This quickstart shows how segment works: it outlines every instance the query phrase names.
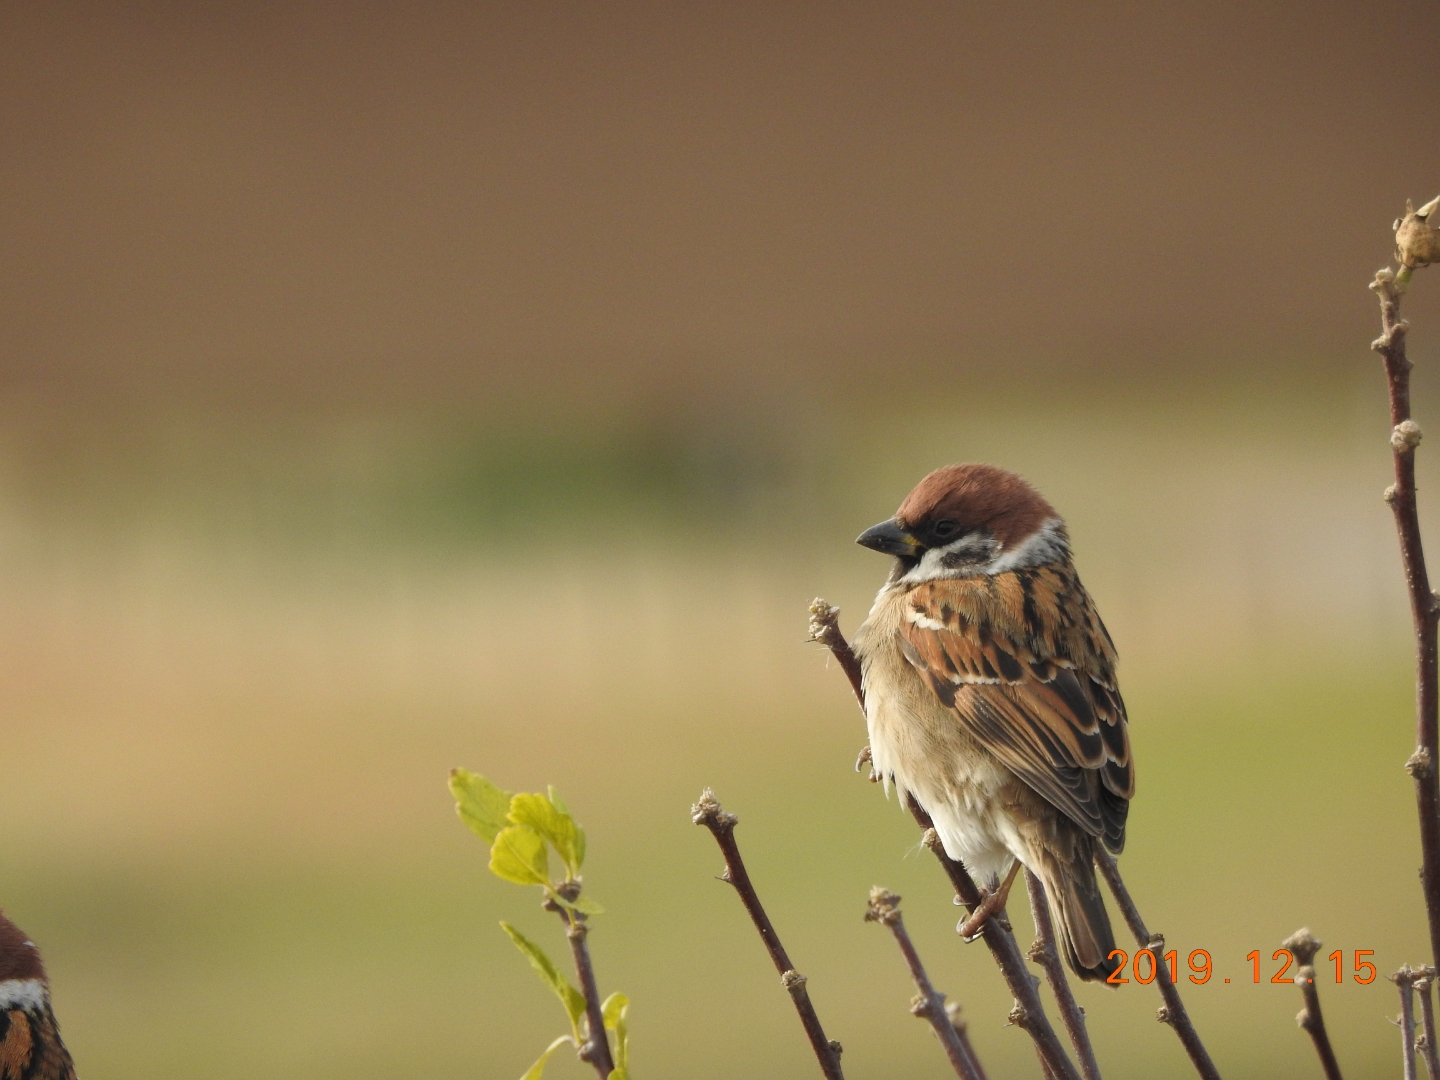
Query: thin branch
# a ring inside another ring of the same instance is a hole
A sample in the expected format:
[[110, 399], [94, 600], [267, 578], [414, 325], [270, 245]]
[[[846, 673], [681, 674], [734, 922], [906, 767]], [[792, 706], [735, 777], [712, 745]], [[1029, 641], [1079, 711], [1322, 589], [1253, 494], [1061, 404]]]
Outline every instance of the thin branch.
[[944, 1048], [954, 1070], [961, 1080], [985, 1080], [985, 1076], [962, 1029], [946, 1008], [945, 996], [933, 987], [904, 925], [899, 906], [901, 897], [877, 886], [872, 888], [865, 919], [883, 924], [891, 930], [910, 971], [918, 993], [911, 1006], [911, 1012], [929, 1022]]
[[951, 1001], [945, 1004], [946, 1015], [949, 1021], [973, 1065], [976, 1080], [988, 1080], [988, 1076], [980, 1062], [968, 1034], [968, 1023], [960, 1017], [961, 1009], [959, 1003]]
[[849, 681], [863, 712], [864, 706], [863, 674], [860, 663], [839, 627], [840, 609], [817, 597], [810, 605], [810, 624], [811, 640], [822, 644], [831, 652]]
[[739, 818], [722, 809], [712, 790], [707, 787], [692, 808], [692, 822], [709, 828], [721, 850], [727, 866], [721, 879], [734, 886], [781, 976], [782, 985], [791, 996], [826, 1080], [843, 1080], [840, 1058], [842, 1050], [840, 1043], [828, 1040], [809, 997], [805, 977], [795, 970], [750, 880], [734, 837], [734, 830]]
[[[602, 1004], [587, 943], [588, 927], [583, 914], [565, 908], [548, 898], [543, 906], [558, 913], [565, 926], [586, 1006], [587, 1040], [577, 1048], [577, 1057], [595, 1068], [600, 1080], [606, 1080], [615, 1069], [603, 1020]], [[560, 890], [565, 899], [574, 902], [579, 896], [578, 883], [568, 882]]]
[[1437, 1050], [1434, 1007], [1431, 995], [1431, 988], [1435, 981], [1435, 968], [1426, 967], [1422, 978], [1416, 979], [1414, 986], [1420, 998], [1422, 1008], [1423, 1032], [1416, 1040], [1416, 1045], [1420, 1050], [1430, 1080], [1440, 1080], [1440, 1054]]
[[1065, 1026], [1085, 1080], [1102, 1080], [1086, 1025], [1084, 1011], [1076, 1002], [1055, 944], [1055, 934], [1050, 909], [1043, 885], [1037, 877], [1027, 869], [1024, 874], [1038, 936], [1026, 955], [1041, 965], [1051, 986], [1062, 1021]]
[[[1174, 1029], [1197, 1072], [1205, 1080], [1220, 1080], [1219, 1074], [1192, 1023], [1166, 966], [1163, 962], [1156, 965], [1156, 981], [1165, 1004], [1157, 1011], [1157, 1019]], [[1116, 860], [1106, 852], [1098, 851], [1096, 857], [1096, 864], [1105, 878], [1114, 898], [1138, 944], [1143, 948], [1149, 949], [1158, 957], [1164, 956], [1164, 937], [1148, 931], [1119, 873]]]
[[1437, 765], [1440, 761], [1440, 675], [1437, 671], [1437, 622], [1440, 610], [1428, 579], [1418, 515], [1415, 478], [1415, 451], [1421, 439], [1421, 430], [1411, 418], [1410, 385], [1411, 364], [1406, 355], [1407, 323], [1399, 317], [1400, 301], [1410, 280], [1411, 267], [1403, 262], [1399, 274], [1383, 268], [1370, 286], [1379, 299], [1383, 334], [1371, 346], [1382, 356], [1388, 385], [1395, 483], [1384, 493], [1395, 519], [1412, 613], [1416, 650], [1417, 678], [1416, 750], [1405, 765], [1414, 780], [1422, 846], [1422, 880], [1430, 933], [1432, 965], [1440, 965], [1440, 783], [1437, 779]]
[[1401, 1003], [1401, 1012], [1395, 1024], [1401, 1029], [1403, 1074], [1404, 1080], [1417, 1080], [1415, 1057], [1415, 1040], [1413, 990], [1415, 980], [1422, 975], [1423, 969], [1417, 970], [1403, 964], [1400, 969], [1388, 978], [1398, 986]]
[[[1310, 1034], [1327, 1080], [1342, 1080], [1342, 1075], [1325, 1027], [1317, 991], [1313, 958], [1323, 944], [1314, 938], [1308, 928], [1302, 928], [1281, 943], [1281, 947], [1290, 951], [1299, 965], [1294, 981], [1301, 989], [1304, 1005], [1296, 1018], [1297, 1024]], [[1440, 1080], [1439, 1076], [1431, 1080]]]
[[[1037, 990], [1039, 980], [1031, 974], [1002, 912], [991, 915], [982, 926], [981, 934], [1016, 1001], [1009, 1017], [1011, 1022], [1027, 1031], [1033, 1040], [1043, 1068], [1055, 1080], [1081, 1080], [1050, 1023]], [[839, 608], [818, 597], [811, 605], [811, 638], [829, 649], [845, 672], [863, 712], [864, 708], [864, 690], [859, 663], [839, 627]], [[933, 852], [950, 879], [958, 901], [972, 912], [981, 903], [982, 895], [964, 866], [945, 853], [927, 813], [910, 797], [907, 807], [924, 832], [924, 844]]]
[[[1011, 1023], [1025, 1030], [1031, 1036], [1043, 1069], [1052, 1080], [1081, 1080], [1047, 1017], [1038, 990], [1040, 980], [1031, 974], [1010, 928], [1006, 914], [1003, 910], [989, 916], [980, 929], [982, 938], [990, 950], [1015, 1000], [1015, 1004], [1008, 1016]], [[949, 878], [956, 894], [956, 900], [972, 913], [984, 898], [963, 864], [947, 855], [929, 816], [911, 796], [907, 807], [923, 831], [922, 843], [934, 854]]]

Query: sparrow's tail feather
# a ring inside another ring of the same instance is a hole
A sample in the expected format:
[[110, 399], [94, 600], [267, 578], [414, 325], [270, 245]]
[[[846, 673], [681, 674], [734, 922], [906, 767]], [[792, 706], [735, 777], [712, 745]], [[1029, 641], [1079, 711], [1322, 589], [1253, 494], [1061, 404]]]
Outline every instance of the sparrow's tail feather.
[[1105, 981], [1120, 964], [1119, 958], [1109, 957], [1116, 946], [1107, 911], [1097, 883], [1091, 852], [1087, 849], [1083, 858], [1062, 862], [1053, 856], [1045, 858], [1041, 876], [1051, 908], [1060, 953], [1081, 980]]

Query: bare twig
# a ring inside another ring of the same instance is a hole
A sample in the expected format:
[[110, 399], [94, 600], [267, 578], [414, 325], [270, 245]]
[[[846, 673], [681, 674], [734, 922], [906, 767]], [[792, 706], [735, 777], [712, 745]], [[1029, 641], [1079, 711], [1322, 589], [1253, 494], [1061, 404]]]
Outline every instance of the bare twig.
[[849, 681], [863, 712], [864, 705], [863, 677], [860, 663], [840, 629], [838, 619], [841, 610], [822, 598], [816, 598], [810, 605], [810, 628], [811, 639], [825, 646], [831, 652]]
[[573, 914], [567, 931], [586, 1003], [588, 1039], [578, 1052], [579, 1058], [594, 1065], [600, 1077], [607, 1078], [614, 1068], [602, 1015], [601, 1005], [587, 943], [588, 928], [581, 915]]
[[1415, 451], [1421, 439], [1420, 427], [1411, 419], [1409, 374], [1412, 366], [1406, 355], [1407, 323], [1399, 317], [1400, 302], [1410, 280], [1415, 253], [1402, 248], [1400, 272], [1381, 269], [1370, 287], [1378, 294], [1383, 332], [1371, 347], [1382, 356], [1388, 385], [1395, 483], [1384, 493], [1395, 519], [1411, 606], [1417, 657], [1417, 705], [1416, 750], [1405, 765], [1415, 784], [1422, 850], [1422, 881], [1429, 925], [1432, 965], [1440, 965], [1440, 783], [1437, 779], [1437, 766], [1440, 762], [1440, 680], [1437, 676], [1437, 622], [1440, 618], [1440, 608], [1429, 584], [1418, 516], [1415, 477]]
[[1281, 943], [1282, 948], [1289, 950], [1299, 965], [1294, 981], [1301, 989], [1304, 1005], [1296, 1018], [1297, 1024], [1310, 1034], [1327, 1080], [1342, 1080], [1342, 1075], [1325, 1027], [1316, 985], [1313, 960], [1322, 943], [1314, 938], [1308, 928], [1302, 928]]
[[[1197, 1072], [1205, 1080], [1219, 1080], [1219, 1075], [1190, 1019], [1166, 965], [1162, 962], [1156, 965], [1156, 981], [1165, 1004], [1157, 1013], [1157, 1019], [1174, 1029]], [[1106, 852], [1098, 851], [1095, 862], [1105, 878], [1127, 924], [1140, 946], [1151, 950], [1157, 958], [1164, 955], [1164, 937], [1148, 931], [1119, 873], [1116, 860]]]
[[[1030, 1033], [1043, 1068], [1053, 1080], [1079, 1080], [1079, 1076], [1052, 1027], [1037, 989], [1040, 980], [1031, 974], [1012, 932], [1005, 911], [1001, 910], [989, 916], [982, 925], [981, 934], [1015, 999], [1015, 1004], [1009, 1015], [1010, 1022]], [[949, 878], [956, 894], [956, 901], [972, 913], [984, 898], [963, 864], [947, 855], [929, 816], [911, 796], [907, 807], [923, 831], [922, 842], [934, 854]]]
[[[1002, 912], [991, 915], [982, 926], [982, 937], [1000, 969], [1015, 1000], [1009, 1020], [1030, 1034], [1043, 1067], [1056, 1080], [1079, 1080], [1079, 1076], [1050, 1024], [1037, 989], [1039, 980], [1032, 976]], [[839, 627], [839, 608], [818, 597], [811, 605], [811, 637], [830, 650], [845, 672], [862, 710], [864, 706], [864, 691], [859, 663]], [[950, 879], [958, 901], [972, 911], [982, 902], [982, 895], [964, 866], [945, 853], [927, 813], [911, 796], [907, 807], [924, 832], [924, 843], [935, 855]]]
[[709, 828], [724, 856], [727, 867], [721, 879], [734, 886], [781, 976], [782, 985], [791, 996], [826, 1080], [843, 1080], [840, 1058], [842, 1050], [840, 1043], [828, 1040], [809, 997], [805, 977], [795, 970], [750, 880], [734, 837], [734, 830], [739, 818], [722, 809], [712, 790], [707, 787], [692, 808], [692, 822]]
[[1398, 986], [1401, 1003], [1401, 1012], [1396, 1021], [1397, 1026], [1401, 1028], [1403, 1074], [1404, 1080], [1417, 1080], [1415, 1060], [1415, 1043], [1413, 989], [1415, 980], [1422, 975], [1423, 969], [1417, 970], [1403, 964], [1400, 969], [1388, 978]]
[[1428, 967], [1423, 970], [1423, 977], [1415, 979], [1414, 986], [1419, 996], [1422, 1008], [1423, 1032], [1416, 1040], [1416, 1044], [1421, 1053], [1430, 1080], [1440, 1080], [1440, 1054], [1437, 1050], [1434, 1007], [1431, 995], [1431, 989], [1435, 981], [1435, 968]]
[[[595, 1068], [601, 1080], [606, 1080], [615, 1069], [603, 1020], [602, 1003], [599, 997], [594, 970], [587, 944], [588, 930], [585, 914], [565, 908], [548, 897], [542, 906], [557, 912], [565, 926], [586, 1006], [587, 1040], [577, 1048], [577, 1057]], [[565, 899], [573, 903], [579, 897], [579, 882], [566, 882], [558, 890]]]
[[910, 971], [918, 993], [911, 1006], [911, 1012], [929, 1022], [940, 1041], [957, 1075], [963, 1080], [984, 1080], [984, 1075], [962, 1031], [953, 1020], [945, 1005], [945, 996], [933, 987], [904, 925], [899, 907], [900, 897], [878, 886], [872, 888], [865, 918], [880, 923], [891, 930]]
[[1101, 1075], [1087, 1029], [1083, 1010], [1078, 1004], [1069, 985], [1065, 970], [1055, 945], [1055, 933], [1050, 910], [1043, 885], [1037, 877], [1027, 869], [1025, 874], [1037, 935], [1026, 955], [1041, 965], [1051, 986], [1062, 1021], [1065, 1026], [1085, 1080], [1100, 1080]]

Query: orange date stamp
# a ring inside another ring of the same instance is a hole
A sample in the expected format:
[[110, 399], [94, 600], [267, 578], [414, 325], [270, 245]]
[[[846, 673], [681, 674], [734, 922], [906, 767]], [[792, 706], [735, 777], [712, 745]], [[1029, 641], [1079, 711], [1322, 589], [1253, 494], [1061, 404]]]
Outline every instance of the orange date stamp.
[[[1119, 965], [1106, 981], [1111, 985], [1122, 985], [1134, 982], [1147, 985], [1154, 982], [1163, 967], [1168, 969], [1169, 982], [1175, 983], [1180, 981], [1179, 953], [1175, 949], [1157, 956], [1155, 950], [1144, 948], [1132, 954], [1122, 949], [1112, 950], [1108, 958], [1119, 959]], [[1186, 957], [1187, 976], [1190, 983], [1201, 985], [1210, 982], [1214, 971], [1213, 957], [1207, 949], [1194, 949]], [[1295, 959], [1290, 950], [1281, 948], [1272, 953], [1271, 961], [1279, 965], [1266, 981], [1278, 985], [1292, 985], [1300, 981], [1299, 976], [1290, 974]], [[1351, 981], [1361, 984], [1374, 983], [1377, 973], [1376, 965], [1366, 958], [1374, 956], [1374, 950], [1353, 950], [1352, 967], [1349, 974]], [[1327, 958], [1334, 966], [1334, 981], [1341, 984], [1346, 978], [1345, 951], [1336, 949]], [[1250, 966], [1250, 981], [1256, 984], [1262, 983], [1262, 963], [1260, 950], [1253, 950], [1244, 957]], [[1223, 983], [1230, 984], [1231, 978], [1223, 978]]]

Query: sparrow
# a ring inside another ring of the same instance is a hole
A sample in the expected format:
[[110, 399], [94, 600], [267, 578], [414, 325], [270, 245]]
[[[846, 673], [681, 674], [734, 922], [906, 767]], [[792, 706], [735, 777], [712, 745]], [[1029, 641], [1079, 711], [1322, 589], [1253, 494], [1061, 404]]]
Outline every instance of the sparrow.
[[1040, 879], [1053, 914], [1060, 952], [1081, 979], [1104, 980], [1115, 970], [1114, 937], [1093, 867], [1098, 844], [1118, 855], [1124, 846], [1127, 811], [1135, 786], [1125, 709], [1115, 679], [1116, 649], [1072, 563], [1069, 539], [1063, 519], [1031, 485], [1010, 471], [984, 464], [954, 464], [929, 473], [907, 496], [894, 517], [863, 532], [857, 543], [894, 557], [894, 566], [853, 642], [862, 670], [872, 768], [904, 805], [911, 797], [930, 815], [946, 854], [964, 864], [988, 890], [984, 904], [960, 928], [967, 937], [976, 934], [986, 915], [1002, 909], [1017, 870], [1023, 865]]
[[48, 981], [37, 946], [13, 923], [0, 912], [0, 1080], [75, 1080], [75, 1069], [70, 1055], [61, 1038], [57, 1021], [51, 1007]]

